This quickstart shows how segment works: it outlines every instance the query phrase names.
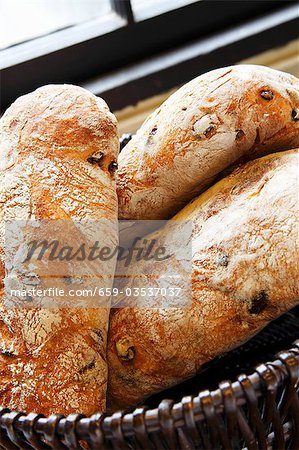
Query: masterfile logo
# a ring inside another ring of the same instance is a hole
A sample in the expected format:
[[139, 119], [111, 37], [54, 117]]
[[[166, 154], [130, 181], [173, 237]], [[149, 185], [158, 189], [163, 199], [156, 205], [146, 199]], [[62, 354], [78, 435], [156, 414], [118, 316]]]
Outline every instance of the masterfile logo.
[[182, 307], [191, 302], [191, 237], [192, 227], [190, 223], [178, 222], [173, 226], [170, 221], [153, 221], [123, 222], [103, 220], [97, 221], [76, 221], [71, 220], [32, 220], [7, 222], [5, 232], [5, 296], [6, 306], [31, 308], [38, 307], [166, 307]]

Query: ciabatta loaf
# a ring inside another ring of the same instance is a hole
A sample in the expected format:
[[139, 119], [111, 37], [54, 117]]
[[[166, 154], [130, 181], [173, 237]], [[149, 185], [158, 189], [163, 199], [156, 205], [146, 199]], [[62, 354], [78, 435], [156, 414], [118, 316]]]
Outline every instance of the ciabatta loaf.
[[[147, 275], [153, 273], [167, 274], [174, 265], [177, 274], [177, 262], [168, 259], [164, 261], [138, 262], [139, 271], [143, 276], [133, 282], [129, 280], [127, 286], [140, 289], [140, 298], [136, 300], [136, 307], [113, 310], [110, 320], [108, 347], [109, 376], [108, 393], [109, 405], [111, 410], [133, 406], [155, 392], [162, 390], [192, 376], [201, 369], [203, 364], [239, 345], [259, 331], [270, 321], [299, 303], [298, 259], [298, 149], [266, 156], [242, 165], [189, 204], [160, 230], [147, 238], [158, 239], [160, 243], [179, 236], [183, 221], [192, 221], [192, 302], [189, 308], [143, 308], [146, 297], [142, 297], [141, 288], [161, 288], [160, 281]], [[162, 301], [160, 293], [156, 302]]]
[[117, 186], [119, 201], [119, 219], [144, 220], [142, 219], [166, 219], [171, 217], [192, 199], [208, 187], [218, 174], [242, 157], [257, 157], [271, 151], [295, 148], [299, 146], [299, 81], [294, 76], [265, 67], [250, 65], [239, 65], [214, 70], [198, 77], [186, 84], [167, 99], [143, 124], [136, 134], [120, 153]]
[[[81, 88], [69, 85], [49, 85], [18, 99], [2, 117], [0, 125], [0, 172], [1, 182], [0, 205], [0, 274], [1, 278], [0, 307], [0, 386], [1, 404], [14, 409], [49, 414], [55, 412], [66, 414], [77, 412], [88, 414], [105, 409], [106, 388], [107, 380], [106, 343], [109, 308], [64, 307], [44, 308], [6, 307], [4, 287], [5, 267], [4, 242], [4, 223], [15, 220], [41, 219], [56, 220], [85, 220], [98, 221], [102, 219], [117, 221], [117, 201], [114, 176], [119, 147], [116, 119], [102, 99], [98, 98]], [[111, 227], [105, 238], [106, 245], [118, 245], [117, 230]], [[65, 288], [72, 280], [65, 278]]]

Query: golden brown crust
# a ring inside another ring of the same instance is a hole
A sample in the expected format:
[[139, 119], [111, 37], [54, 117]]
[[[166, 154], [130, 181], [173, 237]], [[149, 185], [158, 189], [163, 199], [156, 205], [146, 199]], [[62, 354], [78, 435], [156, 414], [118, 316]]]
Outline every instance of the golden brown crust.
[[[1, 275], [0, 336], [0, 392], [2, 404], [11, 408], [29, 412], [34, 410], [44, 414], [80, 412], [90, 414], [97, 410], [104, 410], [107, 378], [106, 339], [109, 313], [108, 309], [68, 308], [42, 308], [28, 309], [6, 308], [4, 302], [3, 278], [4, 274], [4, 221], [12, 219], [104, 219], [117, 220], [117, 202], [114, 177], [110, 165], [118, 157], [118, 134], [116, 120], [103, 100], [78, 87], [67, 85], [54, 85], [44, 87], [17, 100], [2, 117], [0, 127], [0, 170], [1, 182], [0, 205], [0, 253]], [[111, 229], [107, 236], [107, 244], [116, 245], [118, 239], [116, 230]]]
[[[243, 343], [272, 320], [299, 302], [298, 269], [298, 182], [297, 178], [298, 164], [298, 149], [267, 156], [245, 164], [194, 200], [171, 220], [158, 234], [162, 243], [165, 237], [179, 236], [182, 221], [191, 220], [193, 225], [192, 248], [192, 308], [162, 309], [129, 308], [113, 310], [110, 320], [108, 347], [109, 379], [108, 388], [108, 404], [111, 410], [129, 407], [143, 400], [149, 395], [179, 382], [195, 374], [205, 362]], [[159, 273], [166, 273], [173, 261], [159, 262]], [[142, 278], [139, 283], [135, 280], [134, 287], [144, 287], [146, 282]], [[158, 281], [151, 279], [146, 286], [159, 287]], [[147, 265], [147, 273], [157, 273], [157, 262], [152, 262], [155, 266], [155, 272]], [[130, 353], [133, 357], [123, 358]]]
[[147, 119], [133, 138], [120, 154], [117, 180], [119, 203], [119, 218], [124, 219], [163, 219], [171, 217], [190, 200], [207, 188], [219, 173], [243, 156], [256, 157], [271, 151], [293, 148], [299, 146], [299, 81], [294, 76], [261, 66], [247, 65], [240, 65], [215, 70], [200, 76], [185, 85], [171, 96]]

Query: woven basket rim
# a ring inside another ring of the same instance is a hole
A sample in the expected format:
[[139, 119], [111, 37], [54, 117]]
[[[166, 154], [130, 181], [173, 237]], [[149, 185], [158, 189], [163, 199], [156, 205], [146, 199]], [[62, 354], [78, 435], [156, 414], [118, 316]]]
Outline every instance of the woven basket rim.
[[133, 412], [116, 412], [110, 415], [105, 413], [96, 413], [89, 417], [78, 414], [72, 414], [67, 417], [59, 414], [53, 414], [47, 417], [33, 413], [28, 414], [12, 411], [6, 408], [0, 409], [0, 424], [2, 428], [7, 428], [7, 422], [13, 420], [14, 430], [24, 432], [29, 420], [34, 420], [34, 432], [45, 436], [50, 422], [56, 421], [55, 430], [60, 439], [64, 439], [68, 424], [75, 423], [77, 439], [87, 439], [89, 436], [91, 424], [95, 423], [100, 426], [104, 439], [114, 439], [116, 431], [123, 438], [134, 437], [136, 430], [136, 417], [143, 417], [146, 433], [161, 431], [160, 414], [162, 409], [166, 407], [171, 412], [169, 418], [172, 426], [177, 429], [183, 426], [185, 421], [184, 415], [187, 408], [192, 415], [195, 422], [199, 422], [205, 419], [202, 403], [204, 399], [210, 399], [217, 413], [221, 413], [223, 409], [224, 390], [229, 390], [235, 398], [238, 406], [246, 404], [246, 396], [242, 380], [250, 383], [258, 398], [262, 396], [265, 388], [271, 386], [281, 386], [288, 376], [290, 367], [299, 366], [299, 339], [287, 350], [279, 352], [273, 360], [256, 366], [255, 370], [250, 375], [240, 374], [234, 382], [226, 381], [221, 382], [218, 388], [211, 391], [207, 390], [201, 391], [195, 396], [184, 396], [180, 401], [175, 403], [171, 400], [163, 400], [157, 408], [147, 409], [147, 406], [137, 407]]

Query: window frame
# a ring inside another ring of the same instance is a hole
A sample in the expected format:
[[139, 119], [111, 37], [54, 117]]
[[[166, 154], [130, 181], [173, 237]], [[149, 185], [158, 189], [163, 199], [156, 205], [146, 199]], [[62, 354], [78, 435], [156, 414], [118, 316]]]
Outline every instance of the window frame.
[[292, 4], [264, 16], [241, 22], [237, 25], [189, 43], [170, 52], [166, 52], [113, 72], [87, 81], [80, 85], [97, 95], [103, 97], [114, 111], [123, 109], [127, 106], [134, 105], [143, 100], [175, 88], [208, 71], [219, 67], [231, 65], [273, 49], [278, 48], [298, 38], [299, 20], [296, 5]]
[[[65, 82], [83, 85], [85, 81], [94, 77], [99, 77], [128, 65], [137, 64], [145, 58], [151, 58], [157, 54], [182, 45], [195, 39], [204, 39], [205, 36], [227, 28], [233, 25], [237, 27], [245, 21], [261, 17], [265, 19], [269, 15], [298, 3], [291, 1], [228, 1], [202, 0], [135, 23], [129, 0], [111, 0], [113, 11], [106, 20], [76, 25], [40, 38], [11, 47], [2, 51], [1, 92], [1, 110], [5, 109], [15, 98], [44, 84]], [[113, 94], [113, 108], [131, 104], [133, 97], [129, 95], [126, 101], [116, 102]], [[173, 84], [162, 82], [156, 79], [155, 84], [162, 83], [161, 90]], [[290, 34], [294, 35], [293, 25], [291, 34], [285, 31], [286, 40]], [[105, 33], [100, 34], [100, 22]], [[245, 57], [250, 56], [248, 51]], [[125, 42], [125, 46], [120, 45]]]

